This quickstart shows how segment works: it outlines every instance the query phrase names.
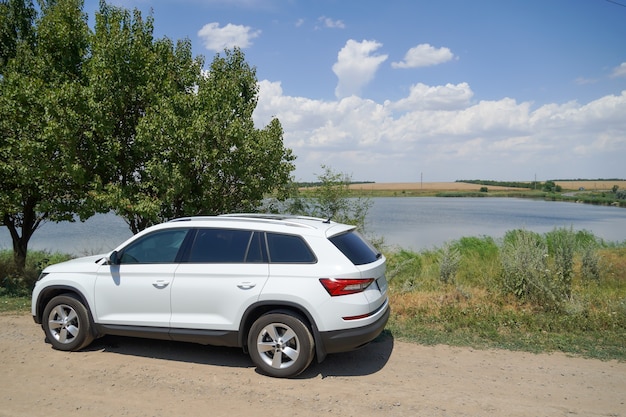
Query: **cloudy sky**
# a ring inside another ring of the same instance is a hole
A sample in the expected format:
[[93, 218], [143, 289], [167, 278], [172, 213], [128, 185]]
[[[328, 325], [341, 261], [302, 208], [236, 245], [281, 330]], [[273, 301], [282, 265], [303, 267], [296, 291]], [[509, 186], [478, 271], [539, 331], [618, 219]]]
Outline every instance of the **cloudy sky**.
[[[626, 178], [626, 0], [231, 0], [114, 0], [110, 3], [154, 15], [156, 37], [190, 38], [196, 55], [204, 55], [208, 64], [217, 53], [234, 46], [242, 48], [249, 63], [256, 67], [261, 91], [254, 121], [261, 128], [275, 115], [283, 124], [285, 145], [297, 154], [295, 180], [314, 180], [324, 164], [352, 176], [353, 180], [384, 182], [451, 181], [462, 179], [537, 180], [577, 178]], [[99, 1], [85, 0], [85, 11], [92, 17]]]

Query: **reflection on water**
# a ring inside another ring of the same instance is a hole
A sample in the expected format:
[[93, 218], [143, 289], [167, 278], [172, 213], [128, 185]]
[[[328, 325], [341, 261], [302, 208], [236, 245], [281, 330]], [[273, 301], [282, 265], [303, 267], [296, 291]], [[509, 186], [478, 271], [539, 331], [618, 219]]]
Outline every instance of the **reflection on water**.
[[[405, 197], [401, 198], [374, 198], [368, 217], [368, 232], [376, 236], [383, 236], [386, 244], [416, 250], [428, 249], [465, 236], [489, 236], [500, 239], [508, 230], [523, 228], [541, 233], [549, 232], [556, 227], [571, 227], [575, 230], [588, 230], [606, 241], [621, 242], [626, 241], [626, 209], [622, 208], [536, 200], [504, 198], [450, 198]], [[126, 224], [122, 219], [110, 214], [99, 214], [83, 223], [46, 223], [34, 235], [29, 245], [30, 249], [44, 250], [72, 253], [77, 255], [103, 253], [111, 250], [132, 235]], [[6, 227], [0, 227], [0, 249], [10, 249], [12, 244]]]

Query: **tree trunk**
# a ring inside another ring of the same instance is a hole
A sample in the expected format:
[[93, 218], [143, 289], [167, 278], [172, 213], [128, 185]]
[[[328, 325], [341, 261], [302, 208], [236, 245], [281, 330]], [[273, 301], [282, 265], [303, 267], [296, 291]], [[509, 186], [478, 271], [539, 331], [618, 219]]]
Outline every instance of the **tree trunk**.
[[[16, 215], [5, 214], [3, 218], [3, 223], [9, 230], [12, 240], [14, 262], [19, 272], [23, 272], [25, 268], [29, 241], [35, 231], [47, 216], [47, 213], [37, 217], [34, 209], [34, 205], [27, 202], [24, 206], [24, 212]], [[18, 231], [21, 227], [21, 237]]]

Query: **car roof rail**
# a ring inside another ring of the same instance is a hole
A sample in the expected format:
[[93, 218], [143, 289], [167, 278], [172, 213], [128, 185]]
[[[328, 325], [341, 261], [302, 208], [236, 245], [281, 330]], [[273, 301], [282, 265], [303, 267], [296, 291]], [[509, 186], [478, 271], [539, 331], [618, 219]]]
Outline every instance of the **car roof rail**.
[[257, 218], [271, 220], [302, 220], [319, 221], [329, 223], [331, 219], [327, 219], [311, 216], [284, 214], [260, 213], [232, 213], [228, 214], [222, 214], [217, 217], [225, 217], [248, 218], [252, 219]]
[[254, 213], [232, 213], [213, 216], [190, 216], [173, 219], [168, 222], [202, 221], [220, 220], [245, 220], [254, 222], [279, 223], [290, 226], [314, 229], [317, 227], [309, 224], [299, 222], [296, 220], [304, 220], [330, 224], [330, 220], [321, 218], [307, 216], [276, 214]]

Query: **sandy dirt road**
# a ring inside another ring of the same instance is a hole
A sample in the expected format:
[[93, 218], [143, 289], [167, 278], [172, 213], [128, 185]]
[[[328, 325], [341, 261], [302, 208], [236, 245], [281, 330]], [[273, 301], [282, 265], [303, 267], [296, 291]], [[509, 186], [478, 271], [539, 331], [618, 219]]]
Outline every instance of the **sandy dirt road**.
[[315, 364], [296, 379], [286, 380], [270, 378], [257, 373], [247, 356], [238, 349], [219, 348], [190, 344], [117, 337], [107, 337], [97, 340], [84, 351], [71, 353], [56, 351], [44, 342], [43, 332], [28, 315], [0, 314], [0, 417], [73, 416], [89, 417], [122, 416], [337, 416], [626, 416], [626, 363], [610, 362], [567, 357], [561, 354], [540, 355], [503, 351], [487, 351], [441, 346], [429, 347], [395, 341], [391, 336], [386, 336], [356, 352], [332, 355], [322, 364]]

